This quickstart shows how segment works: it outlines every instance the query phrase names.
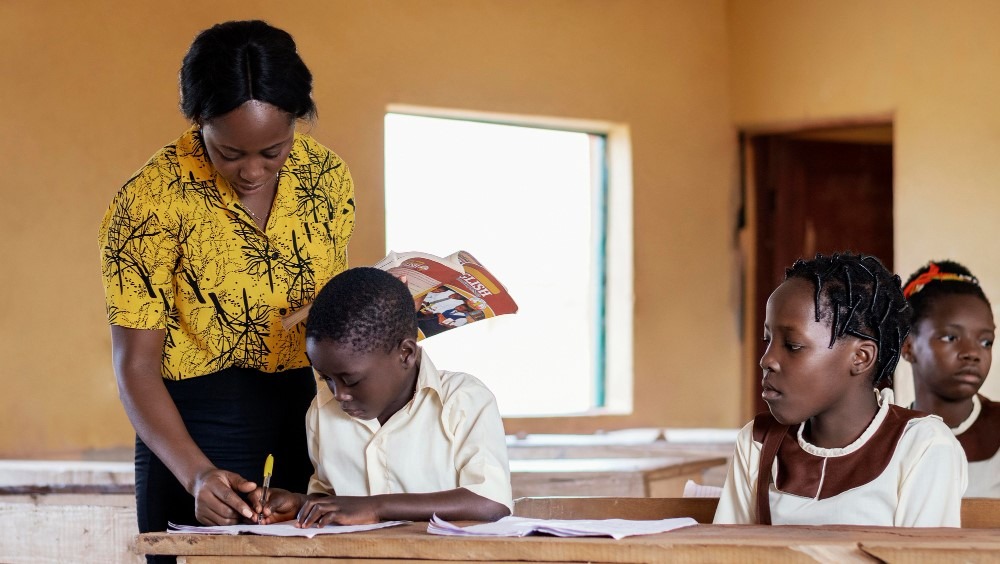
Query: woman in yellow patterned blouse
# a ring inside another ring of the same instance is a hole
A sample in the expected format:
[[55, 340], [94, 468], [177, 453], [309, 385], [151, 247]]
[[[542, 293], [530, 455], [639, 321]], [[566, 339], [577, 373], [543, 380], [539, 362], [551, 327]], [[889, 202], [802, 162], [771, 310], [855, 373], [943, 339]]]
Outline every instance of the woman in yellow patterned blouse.
[[121, 399], [136, 432], [136, 484], [140, 531], [165, 530], [166, 522], [220, 524], [255, 519], [241, 495], [254, 490], [268, 452], [275, 455], [273, 486], [304, 491], [312, 471], [305, 440], [304, 414], [316, 390], [306, 356], [301, 325], [285, 329], [280, 318], [310, 302], [323, 283], [347, 267], [347, 245], [355, 224], [353, 183], [347, 166], [337, 155], [294, 128], [298, 121], [316, 117], [311, 94], [312, 79], [289, 34], [257, 20], [218, 24], [197, 36], [183, 62], [180, 78], [182, 111], [195, 125], [157, 153], [119, 190], [101, 224], [100, 245], [115, 368]]

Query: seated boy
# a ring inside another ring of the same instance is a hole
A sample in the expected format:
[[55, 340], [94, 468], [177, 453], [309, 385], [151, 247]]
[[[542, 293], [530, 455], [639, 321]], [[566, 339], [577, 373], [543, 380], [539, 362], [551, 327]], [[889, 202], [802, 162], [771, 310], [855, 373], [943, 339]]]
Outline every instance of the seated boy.
[[312, 305], [306, 327], [307, 353], [318, 378], [327, 386], [320, 385], [306, 418], [310, 455], [315, 469], [306, 494], [271, 489], [262, 510], [259, 489], [250, 496], [251, 502], [264, 515], [263, 524], [297, 518], [297, 527], [374, 523], [383, 520], [427, 520], [435, 513], [444, 519], [490, 521], [509, 515], [512, 505], [510, 478], [504, 430], [494, 396], [477, 378], [467, 374], [437, 370], [418, 344], [414, 301], [405, 284], [387, 272], [373, 268], [354, 268], [337, 275], [321, 290]]

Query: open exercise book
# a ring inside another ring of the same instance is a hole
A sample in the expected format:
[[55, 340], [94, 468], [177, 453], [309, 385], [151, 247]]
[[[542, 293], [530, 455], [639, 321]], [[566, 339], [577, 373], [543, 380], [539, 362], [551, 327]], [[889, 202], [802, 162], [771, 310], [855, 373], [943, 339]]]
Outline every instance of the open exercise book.
[[264, 525], [247, 524], [224, 526], [193, 526], [168, 523], [168, 533], [205, 534], [235, 535], [240, 534], [252, 534], [270, 536], [295, 537], [304, 537], [311, 538], [318, 535], [348, 533], [372, 530], [401, 525], [409, 523], [409, 521], [387, 521], [372, 524], [358, 525], [330, 525], [318, 528], [298, 528], [289, 522]]
[[441, 519], [434, 515], [428, 525], [428, 533], [451, 536], [478, 536], [521, 537], [535, 533], [548, 534], [562, 537], [607, 536], [617, 539], [633, 536], [661, 533], [698, 524], [693, 518], [686, 517], [657, 520], [633, 520], [613, 519], [591, 520], [571, 520], [539, 519], [509, 516], [492, 523], [485, 523], [464, 527], [460, 527]]
[[[390, 253], [373, 266], [391, 273], [405, 281], [414, 299], [418, 325], [418, 340], [483, 319], [516, 312], [518, 307], [506, 289], [491, 273], [468, 252], [459, 251], [444, 258], [421, 252]], [[286, 329], [306, 319], [309, 308], [308, 304], [281, 320]]]

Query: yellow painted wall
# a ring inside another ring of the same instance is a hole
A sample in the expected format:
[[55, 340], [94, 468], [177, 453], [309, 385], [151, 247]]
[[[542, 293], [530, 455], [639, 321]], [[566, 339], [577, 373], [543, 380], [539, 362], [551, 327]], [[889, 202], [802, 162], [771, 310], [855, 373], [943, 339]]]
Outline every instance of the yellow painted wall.
[[[741, 127], [802, 123], [891, 114], [894, 122], [895, 172], [895, 264], [904, 277], [929, 260], [948, 258], [964, 263], [981, 279], [985, 293], [993, 299], [995, 316], [1000, 302], [1000, 254], [997, 250], [1000, 224], [1000, 70], [1000, 3], [989, 0], [846, 0], [730, 0], [727, 5], [733, 120]], [[982, 391], [992, 397], [1000, 397], [1000, 381], [995, 366]], [[903, 366], [899, 388], [905, 402], [912, 397], [908, 366]]]
[[[358, 228], [350, 250], [353, 265], [370, 263], [384, 255], [382, 121], [387, 103], [397, 103], [497, 112], [627, 122], [632, 132], [635, 223], [635, 415], [588, 425], [733, 426], [739, 424], [737, 280], [733, 246], [736, 165], [734, 135], [730, 120], [725, 4], [720, 0], [428, 0], [148, 1], [6, 0], [0, 3], [0, 259], [0, 457], [37, 456], [131, 444], [132, 432], [118, 400], [112, 369], [96, 239], [99, 221], [117, 188], [159, 147], [173, 140], [187, 127], [177, 109], [177, 70], [193, 35], [217, 21], [259, 17], [291, 32], [313, 73], [320, 119], [311, 132], [347, 160], [357, 181]], [[921, 183], [909, 176], [910, 192], [921, 189]], [[578, 421], [560, 427], [584, 429]], [[517, 425], [537, 428], [538, 420]], [[542, 234], [552, 226], [533, 226]]]

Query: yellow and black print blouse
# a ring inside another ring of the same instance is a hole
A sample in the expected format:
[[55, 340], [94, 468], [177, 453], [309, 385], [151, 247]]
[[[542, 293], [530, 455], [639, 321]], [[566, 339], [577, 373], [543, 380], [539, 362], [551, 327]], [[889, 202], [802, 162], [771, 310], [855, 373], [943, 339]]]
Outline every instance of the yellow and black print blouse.
[[310, 302], [324, 283], [347, 267], [347, 247], [355, 222], [353, 183], [346, 162], [308, 136], [296, 133], [293, 148], [279, 175], [278, 188], [265, 231], [261, 231], [239, 200], [237, 194], [208, 161], [197, 127], [191, 128], [174, 143], [163, 148], [119, 190], [104, 218], [99, 235], [109, 323], [114, 325], [142, 329], [166, 329], [162, 366], [163, 378], [177, 380], [199, 376], [235, 366], [278, 372], [307, 365], [302, 324], [285, 331], [280, 321], [283, 316]]

